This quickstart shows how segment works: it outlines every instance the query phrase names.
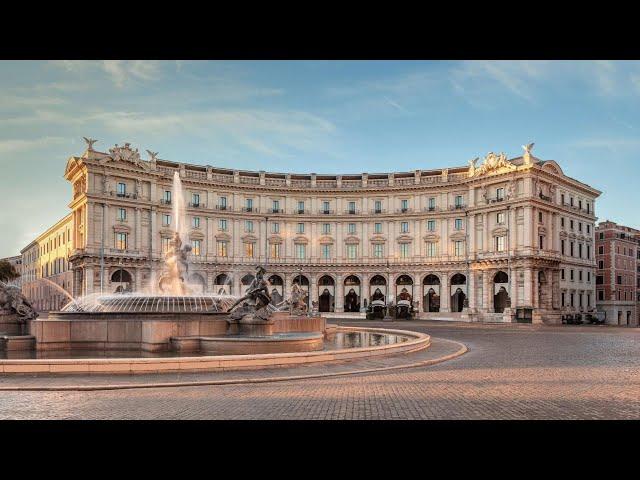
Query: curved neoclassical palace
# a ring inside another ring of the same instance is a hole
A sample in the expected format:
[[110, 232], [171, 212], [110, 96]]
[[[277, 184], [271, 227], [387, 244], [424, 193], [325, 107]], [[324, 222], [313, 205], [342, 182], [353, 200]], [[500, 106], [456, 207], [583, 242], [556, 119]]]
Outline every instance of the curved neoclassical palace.
[[519, 315], [535, 321], [559, 321], [560, 313], [595, 309], [594, 242], [595, 200], [601, 192], [568, 176], [554, 160], [543, 161], [533, 156], [528, 145], [522, 157], [510, 159], [491, 153], [462, 167], [406, 172], [331, 175], [232, 170], [160, 160], [152, 151], [146, 161], [128, 144], [113, 147], [107, 152], [94, 151], [92, 142], [82, 156], [69, 158], [64, 176], [73, 185], [71, 250], [68, 267], [73, 271], [73, 294], [146, 288], [162, 275], [163, 253], [172, 234], [172, 178], [177, 170], [185, 191], [189, 224], [186, 233], [192, 246], [189, 281], [200, 290], [240, 294], [249, 283], [257, 264], [267, 264], [270, 281], [278, 295], [287, 296], [294, 280], [309, 288], [311, 301], [317, 302], [321, 312], [358, 312], [374, 298], [396, 301], [400, 295], [410, 295], [422, 318], [464, 318], [483, 321]]

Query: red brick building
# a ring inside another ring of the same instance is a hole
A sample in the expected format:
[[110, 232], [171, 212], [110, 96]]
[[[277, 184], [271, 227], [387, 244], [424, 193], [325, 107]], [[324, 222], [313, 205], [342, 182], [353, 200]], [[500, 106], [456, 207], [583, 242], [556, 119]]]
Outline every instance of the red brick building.
[[607, 220], [599, 223], [596, 229], [596, 259], [597, 263], [596, 278], [596, 300], [597, 310], [605, 313], [606, 323], [615, 325], [638, 326], [640, 311], [639, 305], [640, 297], [640, 230], [620, 225]]

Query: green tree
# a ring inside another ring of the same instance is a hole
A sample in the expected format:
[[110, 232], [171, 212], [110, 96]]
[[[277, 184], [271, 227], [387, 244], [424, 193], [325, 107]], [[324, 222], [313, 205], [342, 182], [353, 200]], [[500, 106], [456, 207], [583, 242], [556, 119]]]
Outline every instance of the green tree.
[[20, 277], [20, 273], [16, 271], [15, 267], [7, 261], [3, 260], [4, 261], [0, 261], [0, 281], [7, 282], [11, 281], [19, 277]]

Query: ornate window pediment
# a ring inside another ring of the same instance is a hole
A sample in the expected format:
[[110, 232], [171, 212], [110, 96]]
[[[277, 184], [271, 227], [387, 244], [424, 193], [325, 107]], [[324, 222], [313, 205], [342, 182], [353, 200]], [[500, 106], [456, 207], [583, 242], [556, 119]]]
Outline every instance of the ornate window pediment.
[[409, 243], [413, 242], [414, 238], [412, 236], [408, 235], [401, 235], [397, 237], [397, 242], [400, 243]]
[[272, 235], [268, 238], [268, 242], [271, 244], [279, 244], [283, 243], [283, 240], [281, 236], [277, 235]]
[[307, 237], [302, 235], [297, 235], [293, 240], [294, 244], [305, 244], [309, 243], [309, 241]]
[[173, 237], [175, 232], [172, 230], [168, 228], [161, 228], [160, 227], [159, 232], [161, 236], [169, 237]]
[[192, 239], [202, 240], [206, 237], [201, 232], [197, 231], [192, 231], [189, 236], [191, 240]]
[[258, 240], [259, 239], [255, 236], [250, 234], [246, 234], [242, 236], [241, 239], [244, 243], [248, 243], [257, 242]]
[[439, 242], [440, 238], [441, 237], [437, 234], [433, 233], [429, 233], [425, 235], [424, 235], [423, 239], [426, 241], [431, 242]]
[[375, 235], [370, 238], [370, 242], [376, 244], [382, 244], [386, 243], [387, 240], [386, 237], [385, 237], [381, 235]]
[[538, 234], [541, 235], [546, 235], [547, 232], [545, 227], [543, 226], [539, 226], [538, 229]]
[[457, 232], [449, 236], [451, 241], [456, 241], [465, 240], [466, 238], [466, 237], [465, 233], [461, 232]]
[[360, 239], [358, 237], [354, 236], [349, 236], [344, 239], [345, 244], [358, 244], [360, 243]]
[[334, 239], [330, 236], [323, 236], [319, 238], [319, 243], [322, 244], [332, 244], [334, 243]]
[[222, 232], [215, 235], [216, 240], [225, 241], [230, 241], [232, 237], [228, 233]]
[[492, 236], [500, 236], [507, 235], [508, 231], [509, 230], [505, 227], [503, 226], [499, 226], [495, 228], [491, 231]]
[[113, 226], [113, 230], [116, 232], [124, 232], [128, 233], [131, 232], [131, 228], [125, 224], [120, 224], [120, 223]]

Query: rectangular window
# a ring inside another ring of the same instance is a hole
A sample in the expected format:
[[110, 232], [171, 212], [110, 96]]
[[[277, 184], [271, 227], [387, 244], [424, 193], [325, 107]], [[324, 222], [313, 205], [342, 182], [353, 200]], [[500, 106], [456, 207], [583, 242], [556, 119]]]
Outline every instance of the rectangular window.
[[374, 228], [375, 233], [377, 234], [381, 234], [382, 232], [382, 223], [375, 223]]
[[115, 235], [115, 248], [119, 250], [126, 250], [127, 248], [127, 233], [121, 232], [116, 232]]
[[571, 219], [570, 222], [570, 229], [573, 230], [574, 228], [574, 220]]
[[322, 257], [323, 259], [327, 259], [331, 258], [331, 245], [329, 244], [323, 244], [321, 247], [321, 251]]
[[376, 258], [382, 258], [384, 255], [384, 245], [382, 244], [374, 244], [373, 247], [373, 256]]
[[436, 201], [435, 197], [431, 197], [428, 201], [428, 209], [431, 210], [435, 210], [436, 206]]
[[348, 202], [348, 210], [349, 214], [355, 214], [356, 212], [356, 202], [352, 201]]
[[578, 258], [582, 258], [582, 245], [580, 242], [578, 245]]
[[358, 258], [357, 257], [357, 251], [358, 245], [356, 244], [349, 244], [346, 246], [347, 252], [347, 258], [352, 259]]
[[539, 238], [539, 249], [544, 249], [544, 236], [540, 235]]
[[582, 270], [579, 270], [578, 273], [578, 279], [581, 283], [583, 279]]
[[599, 301], [603, 301], [604, 299], [604, 292], [603, 290], [599, 290], [598, 293], [598, 299]]
[[248, 212], [252, 212], [253, 210], [253, 200], [252, 198], [248, 198], [247, 200], [246, 198], [246, 209]]
[[561, 306], [565, 306], [565, 294], [563, 291], [561, 294]]
[[196, 256], [200, 256], [201, 254], [201, 240], [193, 240], [192, 243], [192, 254]]
[[375, 213], [379, 213], [378, 214], [382, 212], [381, 202], [380, 200], [376, 200], [374, 204]]
[[574, 242], [570, 242], [570, 256], [573, 257], [574, 255]]
[[322, 226], [322, 234], [324, 234], [326, 235], [331, 233], [331, 224], [329, 223], [323, 223]]
[[565, 269], [561, 269], [561, 280], [565, 280]]
[[305, 210], [305, 202], [303, 201], [298, 201], [298, 214], [304, 214]]
[[406, 212], [408, 209], [408, 200], [406, 199], [402, 199], [401, 202], [401, 208], [402, 212]]
[[620, 275], [617, 276], [617, 282], [615, 282], [619, 285], [623, 284], [622, 283], [622, 276]]
[[437, 256], [437, 243], [435, 242], [427, 242], [426, 247], [426, 253], [427, 257], [433, 257]]
[[463, 241], [454, 241], [454, 255], [456, 256], [460, 256], [464, 255], [464, 246]]
[[455, 198], [455, 204], [456, 208], [461, 208], [463, 205], [463, 198], [461, 195], [457, 195]]
[[272, 200], [272, 210], [274, 213], [278, 213], [280, 209], [279, 206], [279, 200]]
[[580, 222], [578, 222], [578, 231], [581, 232], [582, 232], [582, 223]]
[[217, 256], [222, 257], [227, 257], [228, 255], [228, 242], [223, 240], [219, 240], [216, 242], [217, 246]]
[[306, 244], [295, 244], [295, 248], [296, 256], [297, 259], [305, 259], [306, 257]]
[[539, 212], [538, 218], [539, 216], [539, 223], [542, 223], [543, 221], [543, 212], [539, 211], [538, 214]]
[[330, 202], [328, 201], [323, 201], [323, 211], [325, 214], [329, 214], [330, 212]]
[[573, 281], [574, 281], [574, 270], [572, 269], [570, 269], [570, 280]]
[[245, 257], [249, 258], [253, 258], [254, 257], [255, 247], [255, 243], [253, 242], [249, 242], [244, 244], [245, 246]]
[[254, 224], [252, 220], [246, 220], [245, 223], [245, 231], [248, 233], [252, 233], [254, 230]]
[[409, 230], [409, 226], [408, 222], [401, 222], [401, 233], [408, 233]]
[[163, 226], [169, 226], [171, 223], [171, 215], [165, 214], [162, 215]]
[[172, 192], [170, 191], [166, 191], [165, 189], [163, 196], [163, 202], [161, 203], [170, 204], [171, 204], [172, 194]]
[[170, 246], [171, 238], [167, 237], [162, 237], [161, 240], [161, 248], [163, 253], [166, 253], [168, 250]]
[[349, 223], [348, 226], [348, 233], [351, 234], [355, 234], [356, 232], [356, 224], [354, 223]]
[[305, 229], [305, 224], [303, 223], [298, 223], [297, 226], [297, 233], [299, 234], [303, 234]]
[[219, 209], [224, 210], [228, 209], [227, 208], [227, 199], [225, 196], [221, 196], [220, 198], [219, 196], [218, 203]]
[[272, 228], [271, 230], [273, 234], [278, 234], [279, 232], [279, 223], [277, 222], [273, 222], [272, 224]]
[[427, 223], [427, 231], [434, 232], [436, 228], [436, 221], [434, 220], [428, 220]]
[[118, 183], [117, 186], [117, 195], [120, 196], [125, 196], [126, 194], [126, 184], [124, 183]]
[[505, 215], [504, 212], [498, 212], [496, 215], [496, 222], [499, 224], [504, 224], [505, 219]]
[[126, 221], [126, 217], [127, 217], [126, 213], [126, 209], [122, 208], [118, 208], [117, 213], [117, 219], [120, 221]]
[[196, 193], [193, 193], [192, 196], [192, 204], [194, 207], [198, 207], [200, 204], [200, 195]]
[[504, 188], [497, 188], [496, 191], [496, 199], [499, 200], [504, 200]]
[[200, 226], [200, 217], [195, 216], [193, 217], [192, 218], [192, 227], [195, 228], [199, 228]]
[[219, 230], [222, 231], [227, 231], [227, 220], [225, 219], [219, 219]]
[[564, 228], [565, 226], [565, 221], [564, 217], [561, 217], [561, 227]]
[[461, 230], [462, 228], [462, 219], [460, 218], [456, 218], [454, 222], [455, 222], [455, 229], [457, 230]]
[[410, 255], [410, 244], [408, 243], [401, 243], [400, 245], [399, 243], [400, 251], [400, 257], [403, 258], [408, 258]]
[[275, 259], [280, 258], [280, 245], [279, 243], [275, 243], [270, 245], [270, 257]]
[[503, 236], [499, 236], [495, 237], [495, 248], [497, 252], [501, 252], [505, 251], [506, 247], [506, 236], [502, 235]]
[[600, 269], [604, 269], [604, 262], [601, 260], [599, 260], [598, 263], [598, 268]]
[[598, 249], [598, 253], [601, 255], [605, 254], [604, 253], [604, 246], [599, 246]]

